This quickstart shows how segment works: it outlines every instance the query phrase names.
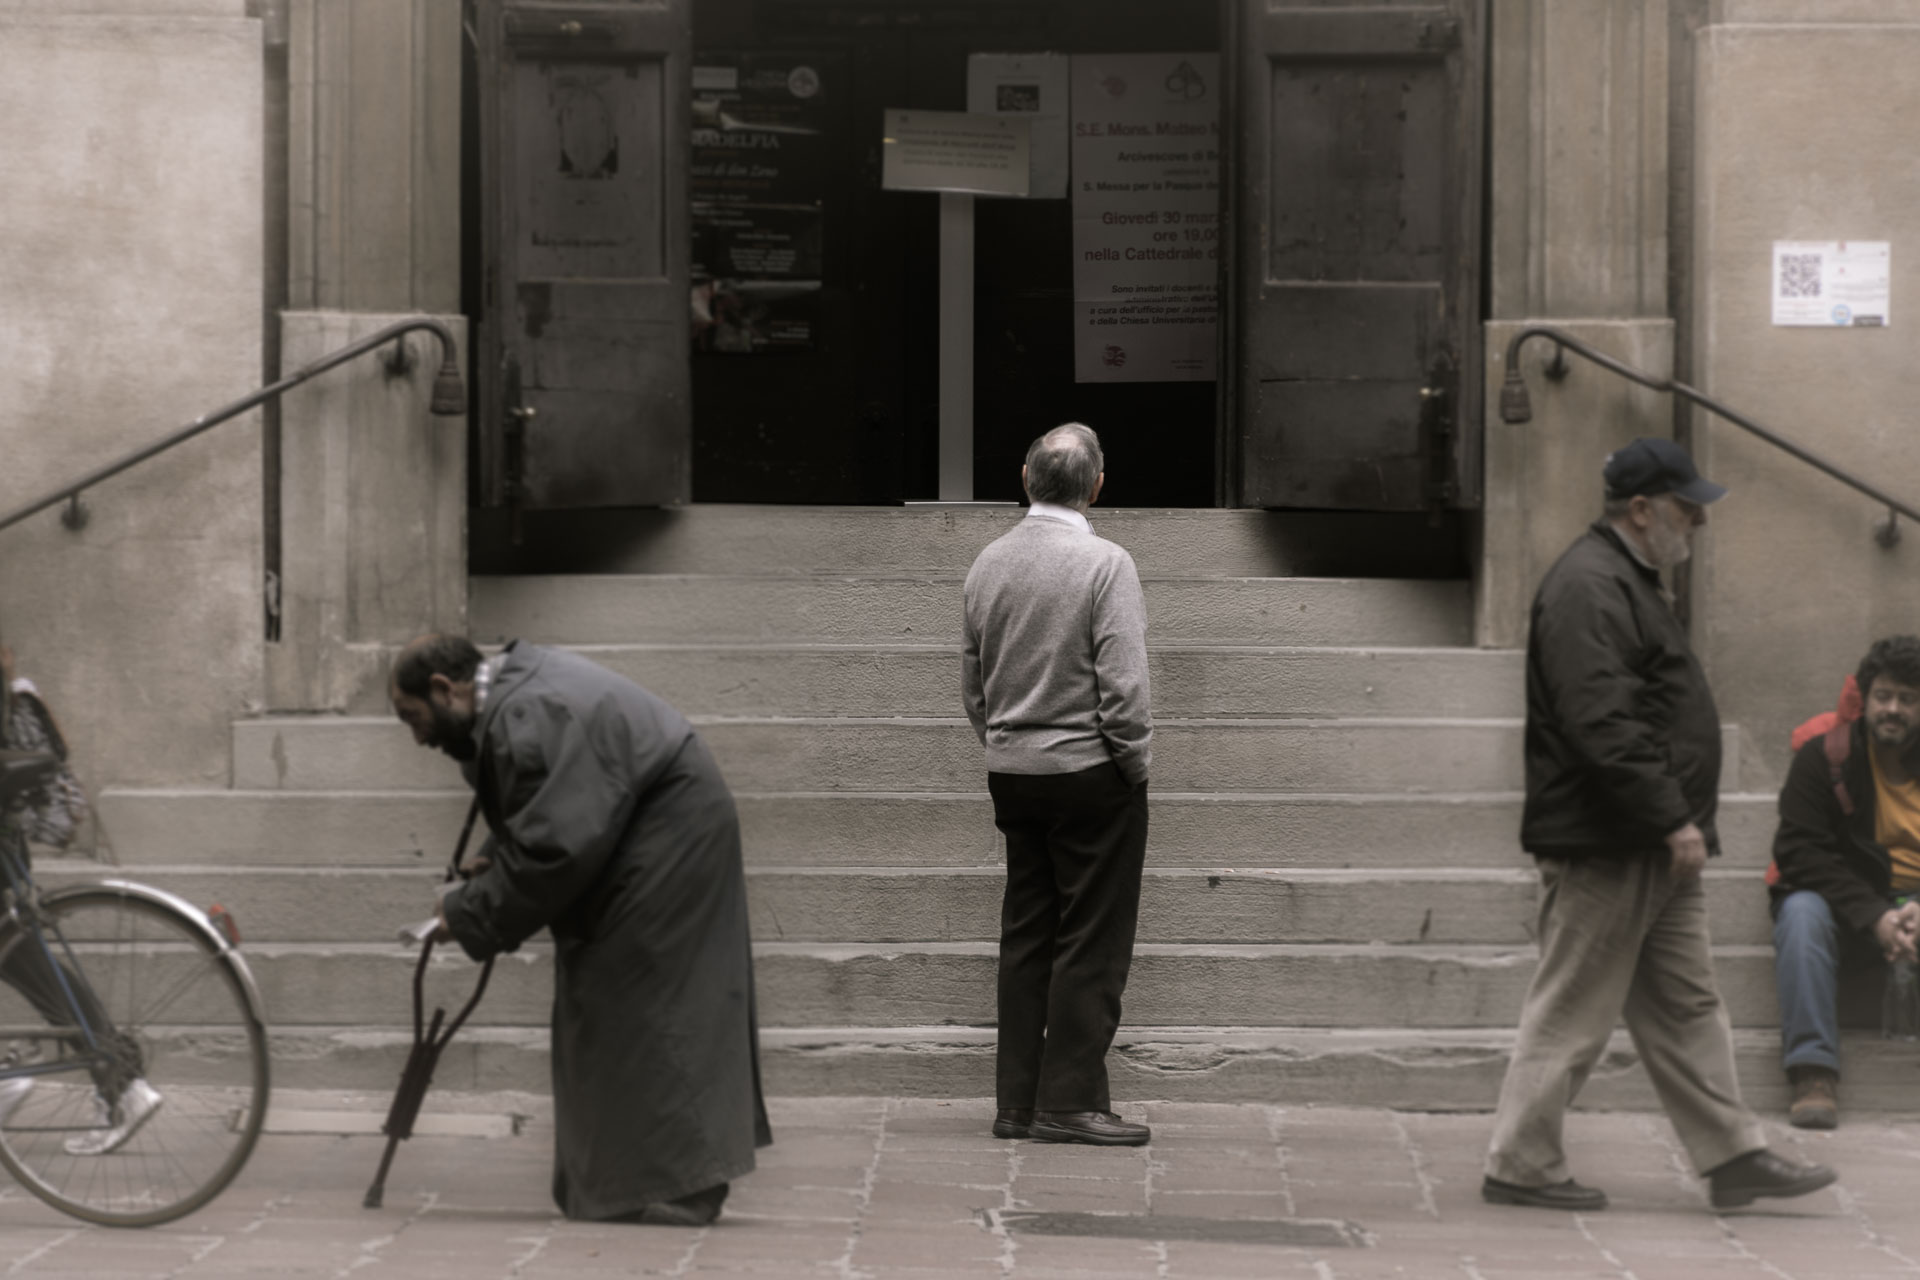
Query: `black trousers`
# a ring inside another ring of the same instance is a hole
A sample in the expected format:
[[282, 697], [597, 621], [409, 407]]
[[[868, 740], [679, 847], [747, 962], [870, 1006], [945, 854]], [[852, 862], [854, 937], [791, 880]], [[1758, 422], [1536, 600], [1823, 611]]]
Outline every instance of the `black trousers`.
[[1147, 784], [1130, 785], [1111, 763], [1074, 773], [1045, 775], [989, 773], [996, 825], [1007, 839], [1008, 874], [1002, 912], [998, 984], [997, 1106], [1052, 1111], [1111, 1110], [1105, 1058], [1117, 1029], [1135, 936], [1148, 824]]

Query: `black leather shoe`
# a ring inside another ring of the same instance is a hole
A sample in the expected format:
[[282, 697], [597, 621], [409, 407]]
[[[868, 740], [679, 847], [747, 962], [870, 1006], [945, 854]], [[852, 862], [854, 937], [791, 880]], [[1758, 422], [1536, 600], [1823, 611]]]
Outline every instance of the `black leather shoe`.
[[1571, 1179], [1544, 1186], [1524, 1186], [1484, 1177], [1481, 1196], [1488, 1203], [1588, 1212], [1603, 1210], [1609, 1205], [1604, 1191], [1582, 1185]]
[[723, 1183], [677, 1199], [645, 1205], [638, 1211], [616, 1220], [651, 1225], [695, 1227], [710, 1225], [718, 1216], [730, 1190], [729, 1184]]
[[1150, 1140], [1150, 1127], [1122, 1121], [1115, 1113], [1105, 1111], [1063, 1112], [1035, 1111], [1029, 1133], [1032, 1138], [1041, 1141], [1078, 1143], [1095, 1145], [1134, 1146], [1146, 1145]]
[[1827, 1166], [1792, 1161], [1763, 1148], [1737, 1158], [1710, 1171], [1711, 1201], [1716, 1209], [1744, 1207], [1760, 1197], [1790, 1198], [1807, 1194], [1831, 1184], [1837, 1180], [1837, 1173]]
[[998, 1111], [991, 1130], [993, 1137], [1004, 1139], [1024, 1139], [1029, 1137], [1029, 1130], [1033, 1115], [1033, 1110], [1026, 1108], [1003, 1108]]

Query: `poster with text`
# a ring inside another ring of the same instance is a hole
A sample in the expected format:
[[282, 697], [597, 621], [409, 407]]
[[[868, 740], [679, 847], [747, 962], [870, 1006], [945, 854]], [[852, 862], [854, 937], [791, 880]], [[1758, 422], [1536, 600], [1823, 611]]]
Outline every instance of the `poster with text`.
[[699, 351], [750, 355], [816, 346], [817, 303], [823, 275], [822, 234], [827, 135], [823, 76], [805, 56], [708, 54], [693, 69], [691, 199], [694, 344]]
[[1077, 382], [1206, 381], [1217, 375], [1220, 161], [1218, 55], [1205, 53], [1074, 55], [1071, 72], [1071, 173], [1075, 314], [1075, 377]]

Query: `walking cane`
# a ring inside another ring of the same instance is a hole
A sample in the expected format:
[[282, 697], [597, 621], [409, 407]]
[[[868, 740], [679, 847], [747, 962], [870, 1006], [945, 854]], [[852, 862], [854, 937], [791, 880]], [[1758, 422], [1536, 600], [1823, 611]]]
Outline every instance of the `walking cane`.
[[[494, 963], [490, 957], [484, 964], [473, 993], [443, 1032], [444, 1008], [435, 1008], [430, 1024], [423, 1028], [423, 979], [436, 941], [431, 933], [423, 941], [413, 977], [413, 1044], [382, 1131], [388, 1138], [378, 1169], [363, 1199], [363, 1209], [382, 1208], [386, 1180], [398, 1143], [410, 1137], [440, 1054], [483, 997]], [[480, 808], [477, 794], [465, 821], [446, 878], [449, 882], [463, 876], [461, 862]]]

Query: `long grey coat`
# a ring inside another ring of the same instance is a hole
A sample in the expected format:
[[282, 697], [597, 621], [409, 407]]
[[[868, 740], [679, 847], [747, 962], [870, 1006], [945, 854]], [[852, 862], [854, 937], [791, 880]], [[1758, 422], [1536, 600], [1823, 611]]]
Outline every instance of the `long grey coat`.
[[491, 834], [483, 851], [493, 864], [446, 900], [448, 927], [476, 961], [514, 948], [545, 926], [557, 944], [551, 1063], [558, 1133], [553, 1198], [569, 1218], [608, 1219], [730, 1180], [754, 1169], [754, 1149], [772, 1141], [760, 1089], [747, 904], [736, 808], [718, 768], [684, 716], [634, 683], [565, 651], [514, 644], [500, 662], [474, 732], [480, 752], [466, 768]]

